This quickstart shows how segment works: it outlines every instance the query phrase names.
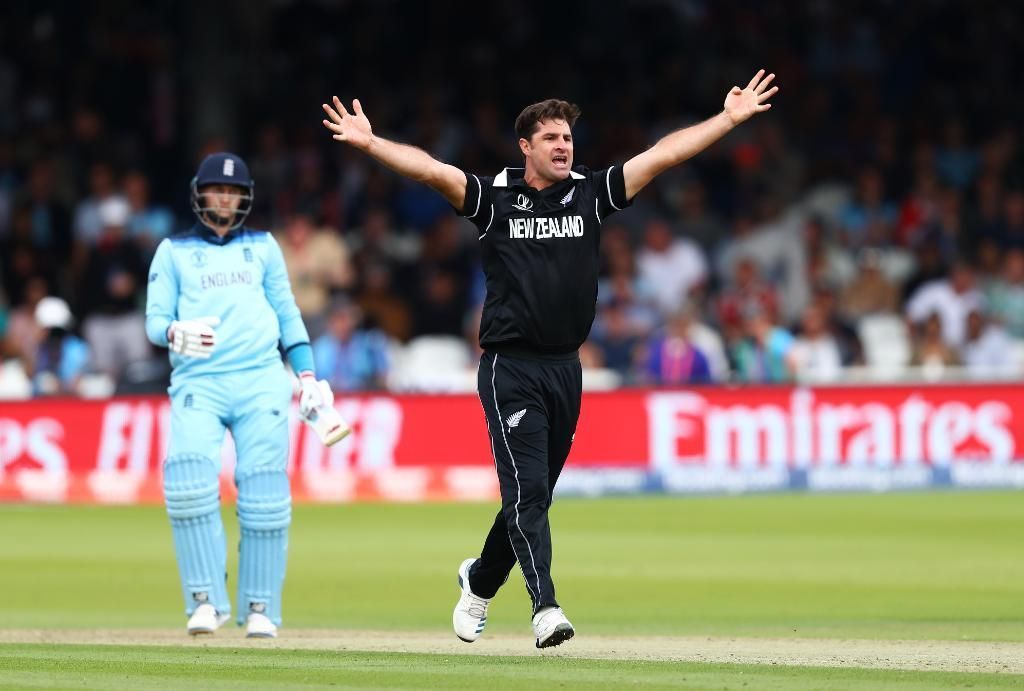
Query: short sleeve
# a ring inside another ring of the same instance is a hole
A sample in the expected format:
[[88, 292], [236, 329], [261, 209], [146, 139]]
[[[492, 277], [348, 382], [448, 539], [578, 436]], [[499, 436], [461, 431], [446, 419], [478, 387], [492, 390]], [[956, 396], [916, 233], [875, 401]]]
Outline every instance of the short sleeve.
[[488, 225], [492, 216], [491, 197], [491, 191], [493, 183], [493, 177], [479, 176], [464, 170], [467, 181], [465, 198], [462, 209], [454, 209], [458, 215], [466, 218], [475, 224], [479, 229]]
[[614, 165], [606, 169], [594, 173], [595, 194], [597, 199], [598, 209], [601, 219], [605, 219], [611, 214], [628, 207], [632, 204], [632, 200], [626, 198], [625, 185], [622, 165]]

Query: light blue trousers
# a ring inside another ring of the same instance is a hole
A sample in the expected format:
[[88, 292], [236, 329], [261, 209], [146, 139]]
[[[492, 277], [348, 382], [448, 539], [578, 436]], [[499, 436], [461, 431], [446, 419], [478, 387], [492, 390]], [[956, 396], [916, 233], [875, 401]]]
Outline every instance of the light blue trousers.
[[291, 507], [290, 488], [286, 471], [288, 456], [288, 420], [292, 390], [290, 377], [282, 366], [174, 381], [171, 387], [171, 438], [163, 475], [165, 502], [170, 519], [186, 611], [189, 616], [199, 604], [208, 600], [222, 615], [232, 612], [227, 587], [225, 536], [220, 511], [219, 481], [221, 449], [226, 428], [231, 430], [238, 456], [234, 479], [238, 492], [237, 513], [241, 532], [237, 603], [237, 621], [243, 623], [251, 608], [263, 612], [278, 626], [281, 622], [281, 595], [286, 566]]

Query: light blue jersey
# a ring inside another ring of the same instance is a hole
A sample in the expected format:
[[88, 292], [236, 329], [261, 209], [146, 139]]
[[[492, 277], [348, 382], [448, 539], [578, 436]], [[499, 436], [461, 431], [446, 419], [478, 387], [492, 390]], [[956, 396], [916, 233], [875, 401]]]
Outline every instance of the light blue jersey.
[[162, 240], [151, 263], [146, 310], [146, 329], [150, 340], [157, 345], [168, 346], [167, 331], [172, 321], [217, 316], [222, 321], [217, 328], [217, 347], [209, 359], [189, 358], [171, 352], [172, 380], [257, 368], [280, 362], [278, 343], [282, 341], [294, 370], [312, 369], [312, 354], [307, 333], [292, 293], [282, 252], [272, 234], [241, 227], [220, 238], [204, 226], [198, 224], [190, 230]]
[[172, 527], [186, 612], [190, 616], [200, 604], [210, 603], [223, 618], [232, 611], [226, 580], [226, 551], [219, 496], [220, 452], [226, 430], [230, 430], [238, 453], [234, 481], [238, 489], [237, 513], [241, 532], [237, 599], [239, 624], [253, 613], [263, 614], [275, 624], [281, 624], [281, 596], [286, 564], [291, 503], [288, 474], [288, 420], [293, 384], [285, 372], [278, 346], [283, 343], [294, 372], [315, 369], [307, 332], [294, 300], [281, 251], [272, 235], [242, 227], [221, 237], [202, 224], [161, 241], [151, 264], [145, 324], [150, 341], [166, 347], [170, 322], [218, 316], [216, 346], [208, 360], [171, 353], [171, 437], [163, 474], [165, 500]]

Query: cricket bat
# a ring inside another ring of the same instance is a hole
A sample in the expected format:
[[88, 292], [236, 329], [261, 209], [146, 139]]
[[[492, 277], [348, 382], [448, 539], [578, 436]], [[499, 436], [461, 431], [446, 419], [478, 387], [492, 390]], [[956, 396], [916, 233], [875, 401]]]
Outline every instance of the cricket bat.
[[324, 404], [311, 411], [308, 416], [303, 417], [304, 422], [312, 428], [324, 445], [329, 447], [339, 442], [351, 433], [352, 429], [333, 406], [334, 397], [327, 382], [323, 380], [318, 380], [317, 384], [320, 389], [324, 399]]

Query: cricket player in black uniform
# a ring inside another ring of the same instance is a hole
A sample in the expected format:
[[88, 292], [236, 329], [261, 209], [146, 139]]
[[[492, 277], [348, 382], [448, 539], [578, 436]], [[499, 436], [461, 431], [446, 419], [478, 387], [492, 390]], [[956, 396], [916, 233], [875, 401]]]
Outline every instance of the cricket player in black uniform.
[[485, 541], [480, 557], [464, 560], [458, 572], [461, 595], [452, 618], [457, 637], [471, 643], [483, 632], [489, 603], [518, 560], [533, 604], [533, 626], [537, 648], [555, 646], [571, 638], [575, 631], [557, 603], [550, 571], [552, 552], [548, 513], [554, 488], [570, 449], [580, 412], [582, 379], [578, 350], [587, 337], [595, 316], [601, 224], [609, 215], [625, 207], [656, 175], [696, 155], [754, 114], [768, 110], [778, 87], [768, 88], [775, 76], [759, 70], [744, 89], [735, 85], [726, 96], [722, 111], [704, 122], [673, 132], [623, 164], [597, 170], [574, 166], [572, 129], [580, 110], [568, 102], [550, 99], [525, 108], [514, 125], [525, 167], [508, 168], [493, 176], [477, 175], [438, 161], [418, 148], [390, 141], [375, 135], [358, 99], [351, 114], [337, 97], [323, 107], [329, 118], [322, 121], [336, 140], [349, 143], [400, 174], [433, 187], [478, 228], [487, 289], [480, 332], [482, 354], [477, 388], [486, 418], [503, 504]]

